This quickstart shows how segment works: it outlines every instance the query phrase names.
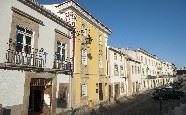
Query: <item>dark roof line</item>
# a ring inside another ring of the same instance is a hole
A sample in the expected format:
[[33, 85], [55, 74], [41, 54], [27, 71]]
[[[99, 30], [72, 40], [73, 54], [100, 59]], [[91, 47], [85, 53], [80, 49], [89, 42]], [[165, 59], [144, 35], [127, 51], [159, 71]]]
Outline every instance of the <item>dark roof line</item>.
[[42, 14], [46, 17], [54, 21], [59, 24], [64, 26], [68, 29], [70, 30], [74, 30], [74, 28], [63, 20], [63, 19], [53, 13], [49, 10], [45, 8], [37, 2], [36, 2], [33, 0], [17, 0], [20, 2], [24, 4], [33, 9], [41, 14]]
[[97, 22], [107, 29], [111, 34], [112, 32], [108, 27], [103, 24], [97, 19], [87, 11], [76, 2], [73, 0], [68, 0], [56, 6], [57, 7], [58, 7], [64, 4], [72, 1], [74, 3], [79, 7], [85, 12], [89, 15], [95, 20], [97, 21], [95, 22]]

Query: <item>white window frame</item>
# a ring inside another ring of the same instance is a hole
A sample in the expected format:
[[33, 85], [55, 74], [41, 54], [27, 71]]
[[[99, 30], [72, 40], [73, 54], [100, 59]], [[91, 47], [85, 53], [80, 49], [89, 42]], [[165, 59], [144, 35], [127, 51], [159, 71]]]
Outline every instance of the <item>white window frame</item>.
[[103, 36], [99, 35], [98, 40], [99, 45], [102, 45], [102, 37]]
[[114, 71], [115, 75], [118, 75], [119, 73], [119, 69], [118, 64], [114, 64]]
[[82, 97], [87, 96], [88, 96], [88, 85], [86, 84], [81, 84], [81, 95]]
[[[22, 26], [18, 25], [17, 24], [16, 31], [16, 49], [17, 47], [17, 43], [20, 43], [18, 42], [17, 41], [18, 34], [22, 34], [23, 36], [22, 40], [23, 42], [19, 44], [22, 44], [22, 52], [21, 50], [20, 54], [21, 52], [26, 53], [24, 50], [24, 47], [28, 45], [30, 48], [31, 46], [30, 53], [32, 53], [32, 47], [33, 41], [32, 43], [33, 38], [33, 34], [34, 34], [32, 30]], [[26, 38], [27, 36], [30, 37], [31, 41], [30, 39], [30, 45], [26, 44]], [[22, 31], [17, 28], [18, 27], [22, 28], [26, 31]], [[27, 34], [27, 30], [32, 32], [32, 34], [28, 33]]]
[[99, 67], [99, 68], [103, 68], [103, 62], [102, 57], [103, 56], [99, 55], [99, 61], [98, 59]]
[[[87, 37], [88, 37], [88, 32], [86, 27], [85, 24], [82, 24], [81, 28], [81, 32], [82, 36]], [[83, 33], [82, 34], [82, 32], [83, 32]]]
[[124, 66], [122, 65], [120, 65], [120, 74], [123, 75], [124, 75]]
[[123, 59], [123, 56], [121, 54], [120, 56], [120, 60], [122, 63]]
[[82, 49], [81, 52], [81, 64], [86, 65], [87, 65], [88, 58], [87, 55], [87, 50], [86, 49]]
[[117, 60], [117, 54], [118, 53], [114, 52], [114, 60]]
[[[66, 61], [66, 58], [67, 58], [67, 44], [60, 41], [57, 41], [57, 53], [59, 53], [60, 54], [60, 61]], [[63, 54], [63, 50], [65, 50], [65, 54]], [[58, 48], [60, 48], [60, 51], [58, 52]], [[60, 43], [60, 45], [58, 45], [58, 42]], [[63, 56], [64, 56], [64, 60], [63, 60]], [[65, 56], [64, 55], [65, 55]]]

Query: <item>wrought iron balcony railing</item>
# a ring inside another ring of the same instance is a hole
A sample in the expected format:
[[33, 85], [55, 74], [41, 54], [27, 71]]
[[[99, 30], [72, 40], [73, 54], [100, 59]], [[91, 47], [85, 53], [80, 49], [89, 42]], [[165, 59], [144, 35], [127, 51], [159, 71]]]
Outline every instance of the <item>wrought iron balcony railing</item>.
[[43, 48], [41, 48], [41, 50], [36, 49], [33, 53], [28, 54], [24, 52], [16, 52], [18, 51], [8, 49], [6, 54], [6, 58], [7, 62], [5, 63], [8, 63], [22, 66], [35, 67], [41, 68], [45, 67], [46, 62], [46, 58], [47, 54], [46, 51], [45, 53]]
[[148, 75], [147, 78], [150, 79], [156, 79], [158, 77], [156, 76]]
[[60, 58], [57, 58], [61, 56], [59, 54], [55, 54], [55, 57], [54, 64], [53, 68], [58, 70], [59, 71], [68, 72], [72, 72], [73, 70], [73, 59], [72, 58], [68, 58], [65, 60], [64, 60]]

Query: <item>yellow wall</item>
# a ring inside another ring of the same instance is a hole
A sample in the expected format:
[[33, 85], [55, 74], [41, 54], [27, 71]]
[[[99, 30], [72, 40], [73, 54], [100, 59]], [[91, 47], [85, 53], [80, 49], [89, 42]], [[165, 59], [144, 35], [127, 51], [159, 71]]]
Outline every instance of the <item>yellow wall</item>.
[[[88, 65], [87, 65], [89, 68], [88, 75], [89, 73], [88, 86], [88, 100], [94, 100], [94, 101], [99, 99], [99, 95], [96, 92], [96, 83], [99, 83], [98, 62], [98, 53], [99, 49], [98, 42], [98, 37], [100, 34], [101, 33], [102, 38], [102, 42], [103, 48], [102, 46], [103, 54], [103, 66], [105, 70], [104, 71], [104, 75], [106, 75], [106, 64], [105, 47], [105, 42], [104, 33], [102, 32], [94, 26], [88, 22], [86, 23], [84, 23], [86, 27], [89, 31], [90, 28], [90, 33], [89, 33], [93, 40], [91, 44], [88, 44], [89, 48], [90, 46], [90, 51], [88, 48], [88, 52], [90, 52], [93, 58], [91, 59], [93, 60], [88, 59]], [[76, 71], [74, 75], [75, 83], [75, 102], [77, 105], [81, 105], [81, 101], [80, 103], [81, 97], [81, 88], [80, 83], [81, 85], [81, 79], [82, 79], [80, 75], [81, 69], [80, 71], [81, 59], [81, 43], [82, 39], [83, 39], [81, 35], [77, 36], [76, 34], [75, 51], [75, 55], [76, 63], [75, 65]], [[80, 31], [81, 29], [81, 27], [84, 21], [83, 20], [80, 16], [77, 15], [76, 20], [76, 31]], [[105, 92], [104, 90], [106, 90], [109, 88], [105, 87], [107, 88], [103, 88], [103, 91], [104, 92]], [[104, 81], [106, 84], [106, 77]], [[105, 86], [104, 84], [103, 86]]]

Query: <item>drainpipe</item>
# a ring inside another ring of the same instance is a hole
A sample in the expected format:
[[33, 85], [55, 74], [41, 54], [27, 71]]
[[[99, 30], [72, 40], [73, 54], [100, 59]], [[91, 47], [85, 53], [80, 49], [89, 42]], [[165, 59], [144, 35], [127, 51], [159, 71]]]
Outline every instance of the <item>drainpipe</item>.
[[71, 84], [71, 101], [70, 104], [71, 102], [71, 107], [73, 110], [73, 102], [74, 100], [73, 99], [74, 95], [73, 90], [74, 86], [73, 88], [73, 73], [75, 70], [74, 71], [75, 67], [74, 63], [75, 49], [75, 29], [73, 29], [72, 32], [73, 46], [73, 48], [72, 52], [73, 50], [72, 57], [73, 66], [72, 64], [73, 67], [73, 70], [71, 72], [71, 80], [70, 78]]

